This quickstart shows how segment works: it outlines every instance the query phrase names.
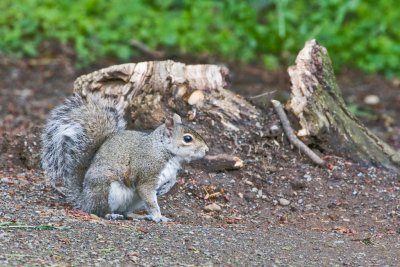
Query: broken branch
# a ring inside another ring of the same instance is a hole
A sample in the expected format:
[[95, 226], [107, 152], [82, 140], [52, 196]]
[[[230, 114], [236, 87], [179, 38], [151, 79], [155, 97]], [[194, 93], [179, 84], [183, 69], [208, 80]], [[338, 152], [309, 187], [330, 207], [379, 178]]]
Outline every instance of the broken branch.
[[135, 48], [145, 54], [153, 57], [159, 59], [165, 57], [165, 52], [161, 51], [154, 50], [149, 47], [143, 43], [137, 40], [131, 40], [130, 42], [131, 46]]
[[208, 170], [216, 172], [217, 171], [231, 170], [235, 170], [239, 169], [243, 167], [243, 162], [239, 157], [226, 154], [219, 154], [217, 155], [207, 155], [204, 160], [204, 164], [206, 165]]
[[283, 128], [283, 130], [287, 137], [290, 143], [297, 147], [299, 150], [309, 157], [312, 161], [318, 165], [323, 166], [327, 163], [323, 160], [317, 155], [307, 146], [299, 139], [298, 139], [293, 130], [280, 102], [276, 100], [271, 100], [272, 105], [280, 120]]

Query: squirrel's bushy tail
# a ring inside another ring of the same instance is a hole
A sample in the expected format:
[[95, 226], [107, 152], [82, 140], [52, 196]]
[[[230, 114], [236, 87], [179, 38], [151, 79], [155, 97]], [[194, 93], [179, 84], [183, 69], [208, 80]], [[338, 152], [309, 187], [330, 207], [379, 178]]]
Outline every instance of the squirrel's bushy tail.
[[114, 100], [91, 96], [85, 99], [79, 96], [72, 96], [66, 100], [64, 104], [60, 105], [51, 112], [48, 119], [42, 135], [42, 146], [41, 159], [42, 165], [52, 185], [67, 196], [70, 201], [76, 202], [82, 190], [84, 176], [94, 155], [98, 149], [109, 136], [125, 129], [126, 125], [124, 118], [124, 111], [122, 105], [118, 105]]

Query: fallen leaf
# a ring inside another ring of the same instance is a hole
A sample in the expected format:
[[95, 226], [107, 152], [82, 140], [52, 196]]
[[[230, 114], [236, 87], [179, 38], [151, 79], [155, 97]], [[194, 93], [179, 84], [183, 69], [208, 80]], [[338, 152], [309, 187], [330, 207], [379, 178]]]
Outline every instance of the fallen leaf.
[[389, 229], [391, 230], [387, 230], [386, 233], [386, 234], [391, 235], [393, 235], [397, 233], [395, 230]]
[[357, 232], [353, 230], [353, 229], [342, 226], [337, 226], [333, 228], [334, 232], [341, 234], [343, 234], [352, 235], [356, 233]]
[[126, 259], [127, 259], [135, 263], [137, 263], [139, 259], [140, 258], [138, 258], [140, 254], [138, 253], [140, 252], [132, 251], [130, 252], [129, 252], [125, 255]]
[[52, 255], [51, 258], [56, 261], [58, 261], [62, 259], [62, 257], [58, 255]]
[[141, 227], [138, 227], [137, 230], [142, 233], [147, 234], [148, 232], [145, 228]]
[[65, 211], [67, 214], [68, 215], [75, 218], [76, 219], [86, 221], [98, 220], [90, 215], [92, 214], [89, 214], [82, 211], [75, 209], [65, 209]]

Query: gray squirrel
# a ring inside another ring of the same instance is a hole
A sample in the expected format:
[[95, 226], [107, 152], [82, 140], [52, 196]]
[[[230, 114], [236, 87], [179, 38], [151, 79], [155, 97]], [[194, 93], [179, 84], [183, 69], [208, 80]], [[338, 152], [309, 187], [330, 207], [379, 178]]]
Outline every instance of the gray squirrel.
[[42, 144], [41, 159], [42, 165], [52, 185], [64, 193], [68, 201], [80, 210], [110, 219], [123, 219], [138, 209], [146, 207], [148, 214], [143, 216], [137, 215], [136, 218], [143, 218], [158, 222], [170, 221], [167, 217], [161, 215], [160, 208], [157, 201], [157, 196], [162, 195], [169, 191], [176, 181], [176, 175], [183, 162], [187, 162], [204, 157], [208, 148], [202, 137], [195, 131], [189, 127], [182, 124], [180, 116], [175, 114], [152, 132], [146, 133], [126, 129], [123, 106], [113, 100], [94, 96], [83, 97], [75, 95], [67, 99], [65, 103], [55, 108], [50, 114], [42, 134]]

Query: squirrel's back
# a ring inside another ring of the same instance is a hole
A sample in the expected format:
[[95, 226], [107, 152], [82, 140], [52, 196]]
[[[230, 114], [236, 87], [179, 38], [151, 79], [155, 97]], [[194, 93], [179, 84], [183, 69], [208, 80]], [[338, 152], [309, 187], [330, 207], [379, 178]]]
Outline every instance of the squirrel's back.
[[[116, 133], [125, 129], [126, 125], [124, 118], [124, 113], [122, 105], [117, 105], [113, 99], [108, 99], [92, 96], [85, 98], [78, 96], [72, 96], [65, 101], [65, 103], [56, 108], [51, 112], [44, 129], [42, 136], [42, 150], [41, 157], [42, 165], [52, 185], [66, 194], [70, 201], [75, 202], [81, 191], [85, 173], [93, 157], [98, 149], [108, 137]], [[59, 188], [62, 184], [64, 189]]]

